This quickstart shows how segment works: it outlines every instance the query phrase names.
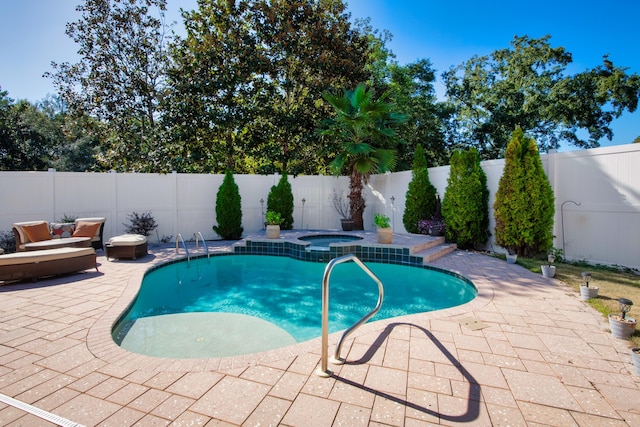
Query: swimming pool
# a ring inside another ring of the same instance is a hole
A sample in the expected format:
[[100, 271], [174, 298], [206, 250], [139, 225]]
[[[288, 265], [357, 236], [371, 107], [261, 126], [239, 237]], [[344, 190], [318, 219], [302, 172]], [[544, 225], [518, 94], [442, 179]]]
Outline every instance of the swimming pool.
[[[119, 345], [130, 351], [153, 356], [185, 358], [202, 357], [218, 357], [253, 353], [305, 341], [321, 335], [321, 285], [325, 264], [299, 260], [284, 256], [246, 255], [225, 254], [166, 264], [147, 273], [135, 300], [113, 329], [112, 336]], [[372, 320], [442, 309], [466, 303], [477, 295], [477, 289], [464, 278], [427, 268], [367, 262], [367, 266], [380, 278], [385, 288], [385, 298], [381, 310]], [[374, 307], [377, 300], [377, 285], [352, 262], [336, 266], [331, 276], [329, 332], [346, 329]]]

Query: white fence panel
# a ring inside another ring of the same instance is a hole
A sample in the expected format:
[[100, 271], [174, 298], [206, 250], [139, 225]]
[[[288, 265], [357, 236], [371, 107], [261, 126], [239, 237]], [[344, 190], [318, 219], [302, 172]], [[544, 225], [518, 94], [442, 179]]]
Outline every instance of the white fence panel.
[[550, 156], [554, 171], [553, 183], [556, 199], [556, 211], [555, 230], [557, 247], [564, 248], [566, 258], [574, 260], [584, 260], [595, 263], [624, 265], [636, 268], [640, 267], [640, 144], [628, 145], [554, 154]]
[[217, 191], [223, 180], [224, 175], [202, 174], [171, 174], [175, 176], [177, 192], [174, 205], [175, 213], [175, 221], [171, 232], [166, 235], [175, 237], [180, 233], [186, 241], [192, 239], [197, 232], [201, 233], [205, 239], [214, 239], [219, 237], [211, 228], [216, 224], [215, 203]]
[[11, 230], [11, 224], [15, 222], [46, 219], [53, 221], [55, 217], [54, 207], [55, 191], [54, 180], [55, 172], [0, 172], [0, 212], [1, 230]]
[[[219, 238], [211, 228], [215, 223], [215, 198], [224, 176], [209, 174], [166, 174], [76, 173], [48, 171], [44, 172], [0, 172], [0, 231], [9, 231], [13, 222], [42, 219], [55, 222], [65, 215], [106, 217], [105, 238], [122, 233], [131, 213], [150, 211], [159, 225], [154, 239], [182, 234], [186, 241], [201, 231], [206, 239]], [[542, 161], [555, 193], [555, 247], [564, 249], [566, 258], [570, 259], [640, 268], [640, 143], [621, 146], [543, 155]], [[298, 229], [340, 229], [340, 219], [331, 202], [334, 189], [348, 195], [348, 177], [318, 176], [289, 176], [294, 198], [294, 227]], [[366, 229], [372, 229], [374, 213], [382, 213], [390, 217], [395, 233], [406, 233], [402, 222], [407, 188], [412, 177], [411, 170], [372, 176], [364, 192], [366, 206], [363, 223]], [[263, 229], [269, 189], [278, 183], [280, 175], [234, 175], [242, 200], [244, 232], [251, 233]], [[495, 244], [494, 234], [493, 202], [504, 167], [504, 159], [482, 162], [490, 194], [489, 203], [491, 237], [486, 249], [501, 251]], [[430, 168], [429, 177], [442, 200], [445, 196], [449, 167]]]
[[156, 231], [156, 236], [171, 235], [171, 225], [175, 223], [176, 181], [173, 174], [166, 175], [133, 173], [129, 174], [111, 173], [115, 177], [116, 205], [115, 221], [106, 221], [113, 222], [111, 230], [117, 235], [125, 232], [125, 225], [130, 223], [129, 215], [133, 212], [140, 214], [149, 211], [159, 225]]

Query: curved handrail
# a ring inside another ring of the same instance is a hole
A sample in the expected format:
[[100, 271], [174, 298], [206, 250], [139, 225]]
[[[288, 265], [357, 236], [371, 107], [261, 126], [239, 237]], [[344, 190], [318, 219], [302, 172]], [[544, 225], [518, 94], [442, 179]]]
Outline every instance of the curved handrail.
[[206, 251], [208, 259], [210, 257], [209, 250], [208, 246], [201, 232], [196, 232], [198, 233], [194, 233], [196, 245], [196, 251], [198, 248], [198, 237], [199, 235], [200, 239], [202, 242]]
[[344, 332], [336, 345], [336, 349], [333, 358], [332, 363], [344, 363], [340, 358], [340, 353], [342, 345], [347, 336], [376, 314], [380, 310], [384, 296], [384, 289], [382, 283], [372, 271], [367, 267], [353, 254], [349, 254], [332, 259], [326, 266], [322, 283], [322, 354], [321, 365], [316, 374], [322, 377], [329, 377], [331, 374], [327, 367], [328, 355], [328, 320], [329, 298], [329, 281], [332, 270], [336, 265], [344, 262], [353, 261], [375, 281], [378, 285], [379, 295], [377, 303], [373, 310], [372, 310]]
[[179, 253], [178, 248], [179, 250], [178, 243], [181, 242], [184, 249], [186, 253], [188, 262], [190, 262], [190, 255], [188, 249], [182, 236], [179, 232], [176, 237], [176, 241], [175, 248], [176, 254]]

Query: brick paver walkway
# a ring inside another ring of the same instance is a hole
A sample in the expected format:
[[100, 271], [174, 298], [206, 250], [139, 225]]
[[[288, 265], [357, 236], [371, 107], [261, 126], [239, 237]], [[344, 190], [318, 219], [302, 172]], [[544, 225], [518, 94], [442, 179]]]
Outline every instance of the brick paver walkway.
[[[480, 254], [457, 251], [433, 263], [437, 266], [461, 273], [476, 283], [481, 293], [471, 303], [452, 309], [369, 323], [345, 343], [342, 353], [348, 363], [331, 367], [334, 376], [324, 380], [315, 374], [320, 358], [320, 339], [284, 349], [245, 357], [199, 360], [158, 359], [129, 353], [116, 346], [110, 338], [110, 327], [134, 296], [143, 273], [149, 266], [175, 255], [167, 248], [150, 248], [151, 255], [141, 260], [111, 262], [99, 255], [100, 273], [92, 272], [29, 283], [0, 286], [0, 393], [85, 426], [225, 426], [232, 425], [255, 426], [422, 426], [437, 425], [520, 426], [640, 426], [640, 377], [634, 375], [627, 341], [612, 339], [604, 318], [580, 300], [573, 290], [554, 280], [545, 279], [518, 266]], [[53, 424], [8, 404], [0, 403], [0, 426], [47, 426]], [[337, 337], [332, 335], [330, 352]]]

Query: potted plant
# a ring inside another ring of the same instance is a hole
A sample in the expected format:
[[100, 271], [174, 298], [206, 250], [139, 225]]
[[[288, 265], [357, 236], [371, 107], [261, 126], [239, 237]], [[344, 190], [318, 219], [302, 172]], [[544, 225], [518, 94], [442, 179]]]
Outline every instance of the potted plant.
[[343, 197], [343, 190], [338, 194], [334, 188], [332, 196], [332, 203], [335, 209], [341, 217], [341, 226], [343, 231], [352, 231], [354, 227], [354, 221], [351, 215], [350, 203], [347, 197]]
[[390, 225], [390, 218], [384, 215], [377, 213], [374, 217], [374, 224], [378, 227], [377, 232], [377, 241], [380, 243], [387, 244], [392, 243], [393, 235], [393, 231]]
[[284, 221], [279, 212], [273, 211], [266, 211], [266, 237], [270, 239], [276, 239], [280, 237], [280, 225]]
[[631, 349], [632, 358], [635, 370], [636, 375], [640, 375], [640, 347], [635, 347]]
[[589, 283], [591, 280], [591, 272], [582, 272], [581, 275], [585, 283], [580, 285], [580, 292], [582, 300], [588, 300], [592, 298], [596, 298], [598, 295], [599, 287], [590, 286]]
[[515, 264], [517, 261], [517, 255], [516, 251], [512, 248], [507, 248], [506, 261], [510, 264]]
[[608, 317], [610, 327], [613, 337], [621, 339], [628, 339], [635, 331], [637, 323], [636, 319], [626, 316], [626, 314], [634, 303], [630, 300], [625, 298], [618, 299], [621, 314], [609, 314]]
[[542, 273], [543, 277], [547, 278], [551, 278], [555, 277], [555, 273], [556, 267], [552, 265], [555, 260], [555, 254], [553, 253], [549, 253], [547, 258], [548, 264], [544, 265], [541, 266]]
[[419, 233], [422, 234], [434, 236], [444, 236], [445, 230], [445, 224], [443, 219], [436, 219], [433, 216], [430, 220], [425, 219], [421, 220], [417, 223], [417, 228]]

